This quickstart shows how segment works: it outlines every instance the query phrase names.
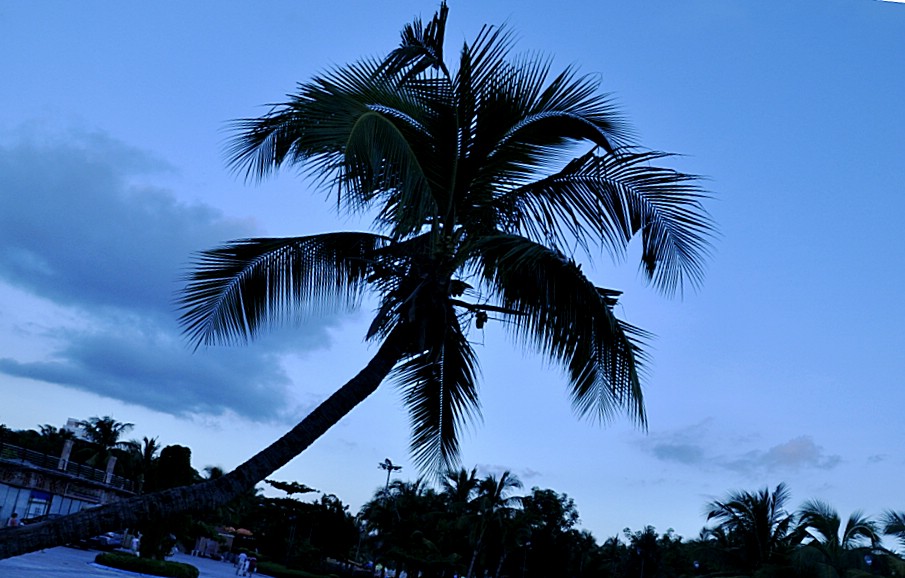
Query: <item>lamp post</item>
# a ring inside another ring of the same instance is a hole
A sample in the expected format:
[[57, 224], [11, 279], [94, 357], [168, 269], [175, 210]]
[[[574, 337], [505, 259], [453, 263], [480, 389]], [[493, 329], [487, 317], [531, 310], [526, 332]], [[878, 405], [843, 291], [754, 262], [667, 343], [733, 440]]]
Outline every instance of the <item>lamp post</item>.
[[384, 461], [379, 463], [378, 466], [381, 469], [386, 470], [387, 474], [385, 489], [385, 496], [389, 495], [388, 494], [388, 488], [390, 480], [391, 473], [402, 469], [402, 467], [394, 464], [388, 457]]

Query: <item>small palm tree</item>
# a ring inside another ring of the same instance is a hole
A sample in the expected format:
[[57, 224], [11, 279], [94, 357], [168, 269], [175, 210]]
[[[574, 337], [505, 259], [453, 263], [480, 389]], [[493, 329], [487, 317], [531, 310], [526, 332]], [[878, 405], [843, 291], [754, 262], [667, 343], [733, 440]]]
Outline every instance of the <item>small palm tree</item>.
[[45, 453], [59, 455], [67, 440], [72, 440], [76, 437], [73, 432], [64, 428], [59, 428], [49, 424], [39, 425], [40, 440], [40, 448], [36, 448]]
[[453, 471], [448, 471], [442, 483], [442, 493], [447, 500], [451, 509], [461, 512], [465, 510], [471, 503], [478, 488], [479, 481], [476, 468], [469, 471], [463, 468]]
[[883, 526], [883, 533], [895, 537], [901, 546], [905, 548], [905, 512], [899, 511], [889, 510], [884, 513], [882, 520]]
[[136, 492], [140, 494], [144, 491], [145, 482], [152, 476], [157, 456], [161, 449], [157, 437], [151, 438], [145, 435], [141, 441], [132, 439], [129, 443], [127, 458], [128, 470], [123, 474], [136, 482]]
[[449, 560], [440, 547], [439, 543], [441, 522], [447, 514], [444, 497], [434, 491], [422, 478], [412, 482], [395, 479], [390, 483], [388, 492], [380, 489], [372, 500], [363, 506], [360, 515], [365, 522], [378, 559], [397, 568], [408, 568], [411, 575], [417, 575], [417, 570]]
[[785, 511], [785, 506], [790, 496], [789, 491], [784, 483], [780, 483], [772, 492], [767, 488], [754, 492], [743, 491], [730, 493], [725, 499], [711, 501], [706, 507], [707, 520], [717, 521], [716, 532], [711, 535], [727, 544], [736, 555], [737, 561], [744, 569], [755, 570], [766, 565], [783, 565], [796, 541], [794, 521], [796, 516]]
[[[579, 415], [603, 422], [622, 412], [642, 427], [646, 422], [641, 385], [644, 332], [614, 316], [618, 292], [595, 285], [575, 259], [606, 254], [621, 258], [633, 238], [640, 241], [642, 274], [656, 287], [669, 295], [701, 282], [712, 225], [701, 203], [704, 196], [693, 176], [658, 166], [666, 155], [633, 148], [624, 120], [593, 77], [580, 76], [571, 67], [553, 75], [547, 58], [512, 56], [512, 37], [504, 28], [486, 27], [448, 63], [445, 50], [446, 3], [427, 24], [417, 20], [403, 29], [401, 45], [386, 56], [340, 67], [300, 85], [296, 94], [260, 118], [238, 121], [231, 151], [233, 167], [259, 179], [287, 166], [304, 167], [337, 193], [339, 210], [375, 215], [374, 230], [238, 240], [201, 254], [182, 297], [182, 323], [194, 344], [245, 342], [276, 322], [325, 307], [356, 307], [367, 292], [377, 298], [377, 311], [365, 337], [380, 345], [366, 367], [283, 437], [227, 475], [184, 491], [156, 495], [153, 508], [128, 506], [117, 511], [116, 520], [150, 510], [170, 514], [173, 508], [212, 508], [249, 489], [304, 450], [392, 375], [400, 386], [411, 419], [411, 454], [422, 470], [436, 475], [458, 466], [459, 430], [481, 412], [477, 392], [477, 356], [469, 334], [495, 318], [504, 321], [518, 343], [540, 352], [565, 369], [574, 408]], [[95, 533], [114, 518], [84, 514], [82, 528]], [[21, 552], [0, 541], [0, 556]]]
[[861, 567], [865, 556], [873, 553], [879, 548], [880, 538], [878, 524], [859, 511], [852, 513], [846, 521], [844, 527], [837, 511], [821, 500], [811, 500], [803, 504], [799, 512], [799, 530], [804, 535], [805, 553], [814, 552], [819, 554], [819, 566], [836, 578], [844, 578], [848, 570]]
[[87, 463], [103, 468], [116, 449], [126, 451], [137, 449], [135, 443], [131, 441], [124, 441], [120, 439], [133, 428], [135, 424], [120, 422], [109, 416], [94, 417], [78, 422], [86, 437], [94, 446], [95, 451]]
[[475, 499], [475, 518], [472, 528], [472, 538], [473, 550], [466, 576], [470, 578], [474, 576], [475, 565], [482, 548], [488, 532], [502, 527], [511, 517], [512, 512], [521, 504], [521, 497], [512, 495], [513, 490], [522, 488], [522, 482], [509, 471], [505, 471], [498, 477], [490, 475], [481, 480], [478, 484]]

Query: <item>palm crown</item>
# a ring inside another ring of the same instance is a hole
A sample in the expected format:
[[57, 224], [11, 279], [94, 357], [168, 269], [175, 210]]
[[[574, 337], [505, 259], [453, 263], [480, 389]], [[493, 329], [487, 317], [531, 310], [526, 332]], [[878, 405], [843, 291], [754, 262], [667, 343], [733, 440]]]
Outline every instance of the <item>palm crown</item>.
[[426, 26], [417, 20], [403, 30], [401, 45], [387, 56], [337, 68], [300, 85], [295, 95], [260, 118], [238, 121], [230, 152], [233, 166], [252, 178], [262, 178], [285, 164], [302, 166], [336, 191], [339, 209], [374, 214], [374, 231], [239, 240], [201, 254], [182, 299], [182, 323], [195, 344], [240, 341], [256, 335], [265, 325], [311, 307], [357, 306], [366, 290], [376, 293], [378, 305], [367, 338], [395, 342], [395, 374], [411, 416], [413, 458], [423, 467], [443, 471], [456, 465], [461, 424], [479, 415], [476, 356], [467, 334], [472, 324], [482, 327], [490, 315], [506, 321], [515, 338], [560, 363], [567, 371], [573, 405], [580, 415], [603, 420], [622, 410], [642, 426], [646, 422], [639, 373], [643, 365], [644, 332], [616, 318], [612, 310], [619, 292], [596, 287], [573, 258], [576, 249], [589, 258], [601, 250], [618, 257], [640, 232], [643, 274], [658, 288], [669, 294], [700, 281], [712, 225], [701, 204], [703, 194], [692, 176], [654, 166], [665, 154], [632, 149], [623, 121], [596, 81], [569, 68], [554, 75], [546, 58], [511, 56], [512, 40], [506, 29], [487, 27], [461, 49], [454, 68], [443, 57], [447, 9], [444, 3]]

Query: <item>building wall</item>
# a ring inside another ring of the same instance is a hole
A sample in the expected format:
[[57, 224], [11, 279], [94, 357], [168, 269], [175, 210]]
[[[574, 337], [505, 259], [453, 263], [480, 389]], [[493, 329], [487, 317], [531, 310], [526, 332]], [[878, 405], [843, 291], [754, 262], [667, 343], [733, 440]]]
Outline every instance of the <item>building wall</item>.
[[84, 508], [106, 503], [114, 500], [133, 495], [132, 493], [97, 482], [78, 478], [64, 471], [37, 467], [27, 462], [0, 461], [0, 520], [5, 522], [13, 512], [18, 513], [20, 519], [27, 519], [48, 514], [60, 514], [64, 515], [77, 512]]

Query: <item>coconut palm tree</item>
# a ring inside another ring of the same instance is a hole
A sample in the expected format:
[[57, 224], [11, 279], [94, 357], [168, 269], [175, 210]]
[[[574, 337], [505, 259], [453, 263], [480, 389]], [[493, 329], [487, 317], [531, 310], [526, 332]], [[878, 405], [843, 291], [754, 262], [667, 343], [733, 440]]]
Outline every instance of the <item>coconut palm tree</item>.
[[[378, 309], [366, 337], [379, 346], [367, 366], [282, 438], [219, 480], [152, 497], [81, 522], [85, 532], [95, 532], [123, 516], [149, 516], [179, 508], [209, 508], [245, 491], [296, 456], [393, 375], [402, 388], [411, 419], [413, 460], [426, 472], [442, 472], [457, 465], [459, 430], [478, 415], [477, 358], [468, 331], [500, 318], [518, 343], [537, 350], [565, 368], [573, 404], [578, 415], [605, 422], [621, 411], [640, 426], [646, 423], [640, 379], [645, 333], [613, 315], [618, 292], [596, 286], [575, 259], [603, 253], [620, 257], [634, 237], [640, 238], [642, 275], [667, 295], [700, 282], [712, 227], [694, 177], [657, 166], [665, 155], [633, 148], [621, 116], [594, 77], [578, 75], [572, 67], [552, 75], [549, 59], [512, 56], [513, 39], [506, 29], [486, 27], [449, 62], [444, 49], [447, 6], [443, 4], [427, 25], [417, 20], [403, 29], [401, 45], [381, 60], [366, 60], [334, 69], [300, 85], [296, 94], [260, 118], [238, 121], [231, 151], [233, 166], [255, 180], [286, 166], [304, 167], [337, 193], [339, 210], [375, 215], [375, 230], [239, 240], [201, 254], [182, 297], [182, 321], [189, 339], [197, 345], [252, 339], [269, 325], [308, 310], [332, 306], [357, 306], [366, 292], [377, 296]], [[0, 531], [0, 556], [13, 553]]]
[[140, 449], [135, 441], [123, 441], [122, 437], [135, 426], [131, 423], [120, 422], [110, 416], [94, 416], [87, 420], [79, 421], [78, 424], [82, 429], [86, 438], [93, 444], [93, 453], [86, 463], [99, 467], [104, 467], [115, 450], [131, 451]]
[[463, 467], [453, 471], [448, 471], [442, 481], [442, 493], [448, 502], [450, 509], [459, 512], [464, 512], [470, 505], [478, 488], [480, 480], [477, 477], [477, 469], [475, 468], [469, 471]]
[[[691, 176], [651, 166], [664, 155], [620, 147], [628, 134], [609, 99], [598, 92], [596, 81], [568, 69], [550, 78], [549, 61], [538, 59], [509, 60], [511, 38], [504, 30], [488, 27], [462, 49], [455, 72], [444, 61], [443, 42], [447, 10], [445, 4], [427, 27], [418, 22], [404, 29], [402, 46], [381, 61], [361, 61], [305, 83], [291, 99], [261, 118], [239, 121], [232, 151], [233, 165], [257, 179], [288, 165], [304, 166], [337, 189], [340, 210], [374, 212], [376, 232], [325, 233], [300, 237], [239, 240], [201, 254], [184, 296], [182, 321], [189, 337], [197, 344], [243, 341], [256, 336], [267, 326], [311, 308], [358, 304], [366, 291], [375, 294], [380, 304], [366, 337], [382, 344], [376, 356], [401, 385], [410, 414], [413, 458], [425, 471], [442, 472], [458, 465], [458, 431], [479, 412], [476, 384], [476, 354], [468, 337], [470, 324], [482, 328], [491, 314], [504, 321], [519, 342], [533, 346], [567, 369], [573, 402], [578, 414], [604, 420], [621, 410], [643, 426], [645, 419], [639, 376], [642, 332], [613, 316], [617, 292], [596, 287], [573, 258], [573, 246], [589, 257], [600, 248], [620, 256], [630, 239], [641, 233], [643, 270], [653, 283], [669, 293], [700, 280], [710, 224], [700, 204], [702, 195]], [[360, 402], [384, 380], [374, 378], [355, 395]], [[584, 143], [589, 150], [568, 163], [561, 159]]]
[[134, 439], [129, 442], [125, 458], [123, 476], [135, 482], [135, 492], [141, 494], [144, 490], [144, 485], [147, 479], [152, 476], [157, 456], [161, 448], [157, 437], [144, 436], [141, 441]]
[[725, 499], [711, 501], [705, 508], [707, 519], [716, 521], [717, 536], [730, 545], [736, 556], [736, 562], [744, 569], [755, 570], [767, 565], [783, 565], [796, 542], [795, 525], [795, 516], [786, 512], [785, 507], [790, 495], [785, 483], [781, 483], [771, 492], [767, 487], [757, 492], [740, 491], [730, 493]]
[[38, 425], [40, 436], [38, 440], [40, 447], [36, 447], [35, 449], [44, 453], [59, 455], [63, 448], [67, 440], [71, 440], [75, 438], [75, 434], [71, 431], [64, 428], [59, 428], [49, 424]]
[[902, 547], [905, 547], [905, 512], [901, 511], [888, 510], [884, 514], [882, 519], [883, 527], [883, 533], [887, 535], [894, 536]]
[[490, 475], [479, 481], [475, 498], [475, 519], [472, 525], [472, 540], [473, 550], [466, 576], [470, 578], [474, 576], [475, 566], [489, 530], [501, 528], [509, 518], [513, 510], [521, 505], [521, 497], [512, 495], [513, 491], [522, 487], [522, 483], [517, 477], [507, 470], [498, 477]]
[[843, 525], [838, 512], [822, 500], [811, 500], [804, 503], [799, 512], [799, 527], [805, 538], [805, 557], [812, 552], [818, 553], [818, 564], [828, 575], [838, 578], [844, 578], [848, 570], [862, 567], [865, 555], [872, 555], [879, 548], [880, 540], [878, 524], [859, 511], [852, 513]]
[[442, 530], [447, 513], [445, 498], [429, 486], [424, 479], [420, 478], [412, 483], [397, 479], [391, 482], [388, 491], [379, 490], [373, 499], [362, 507], [360, 515], [365, 522], [377, 559], [398, 569], [406, 568], [411, 575], [417, 575], [418, 571], [436, 567], [448, 567], [455, 564], [455, 555], [442, 549]]

